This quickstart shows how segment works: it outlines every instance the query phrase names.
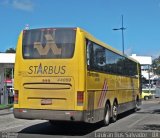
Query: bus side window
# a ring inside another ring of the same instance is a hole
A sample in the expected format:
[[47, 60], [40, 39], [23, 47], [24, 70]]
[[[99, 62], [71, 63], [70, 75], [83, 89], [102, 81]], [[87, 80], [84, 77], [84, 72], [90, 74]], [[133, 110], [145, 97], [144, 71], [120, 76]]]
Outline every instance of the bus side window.
[[97, 64], [101, 71], [104, 71], [104, 67], [106, 64], [105, 50], [103, 49], [97, 49], [96, 56], [97, 54]]

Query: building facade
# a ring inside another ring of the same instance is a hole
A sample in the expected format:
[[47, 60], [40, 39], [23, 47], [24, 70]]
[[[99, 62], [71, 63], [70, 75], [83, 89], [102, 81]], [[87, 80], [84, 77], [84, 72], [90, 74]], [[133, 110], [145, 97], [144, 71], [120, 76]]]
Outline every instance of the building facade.
[[12, 83], [10, 87], [13, 87], [13, 78], [14, 78], [13, 76], [14, 72], [13, 74], [15, 59], [15, 54], [13, 53], [0, 53], [0, 104], [8, 104], [8, 94], [9, 96], [7, 89], [7, 85], [8, 85], [6, 81], [7, 80], [6, 71], [7, 69], [11, 69], [12, 74], [10, 80], [11, 78]]

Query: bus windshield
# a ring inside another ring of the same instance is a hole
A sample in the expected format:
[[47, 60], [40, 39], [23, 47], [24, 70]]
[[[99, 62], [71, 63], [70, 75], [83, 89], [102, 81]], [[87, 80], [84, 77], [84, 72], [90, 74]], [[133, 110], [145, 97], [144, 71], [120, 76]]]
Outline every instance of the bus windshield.
[[75, 29], [61, 28], [47, 28], [43, 29], [39, 29], [25, 30], [23, 32], [23, 40], [22, 44], [23, 56], [24, 59], [59, 59], [72, 58], [74, 53], [75, 41], [75, 37], [76, 33]]

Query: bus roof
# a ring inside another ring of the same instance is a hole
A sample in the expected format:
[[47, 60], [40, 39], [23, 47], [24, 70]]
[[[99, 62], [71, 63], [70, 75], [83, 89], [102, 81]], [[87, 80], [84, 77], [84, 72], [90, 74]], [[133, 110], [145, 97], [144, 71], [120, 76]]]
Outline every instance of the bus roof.
[[128, 55], [123, 55], [122, 52], [119, 51], [107, 44], [106, 44], [103, 42], [97, 39], [92, 35], [83, 29], [82, 29], [78, 27], [77, 26], [77, 30], [78, 30], [84, 33], [85, 36], [92, 41], [93, 41], [98, 44], [105, 47], [110, 50], [116, 53], [129, 59], [137, 63], [140, 63], [138, 61], [132, 58], [127, 56]]
[[79, 31], [84, 33], [85, 36], [92, 41], [104, 47], [105, 47], [110, 50], [116, 53], [129, 59], [137, 63], [140, 63], [138, 61], [126, 55], [123, 55], [122, 52], [119, 51], [107, 44], [99, 40], [89, 33], [83, 29], [79, 27], [48, 27], [44, 28], [39, 28], [29, 29], [25, 29], [22, 31], [30, 30], [39, 29], [43, 29], [41, 30], [46, 29], [71, 29]]

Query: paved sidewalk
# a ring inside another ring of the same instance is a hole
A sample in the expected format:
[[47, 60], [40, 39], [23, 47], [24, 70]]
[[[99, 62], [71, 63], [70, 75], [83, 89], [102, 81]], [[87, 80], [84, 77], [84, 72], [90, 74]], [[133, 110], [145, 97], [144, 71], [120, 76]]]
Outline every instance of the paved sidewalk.
[[13, 108], [8, 108], [10, 109], [6, 109], [0, 110], [0, 116], [10, 114], [14, 113], [13, 112]]
[[13, 104], [9, 104], [5, 105], [4, 104], [0, 104], [0, 110], [8, 109], [13, 107]]

